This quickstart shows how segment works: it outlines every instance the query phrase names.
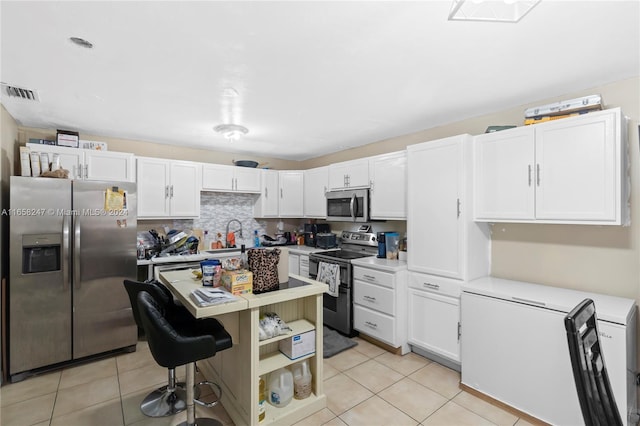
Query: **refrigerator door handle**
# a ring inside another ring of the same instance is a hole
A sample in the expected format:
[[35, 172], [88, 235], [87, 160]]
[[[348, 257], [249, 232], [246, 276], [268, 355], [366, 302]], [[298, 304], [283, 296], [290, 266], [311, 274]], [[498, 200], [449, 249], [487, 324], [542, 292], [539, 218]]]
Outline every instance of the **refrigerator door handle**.
[[73, 260], [73, 278], [74, 288], [79, 289], [80, 287], [80, 245], [81, 235], [80, 220], [80, 216], [74, 216], [73, 222], [74, 226], [74, 235], [73, 254], [72, 252]]
[[62, 289], [67, 290], [69, 283], [69, 270], [71, 266], [69, 253], [70, 245], [70, 239], [71, 215], [64, 215], [62, 223], [62, 272], [63, 276]]

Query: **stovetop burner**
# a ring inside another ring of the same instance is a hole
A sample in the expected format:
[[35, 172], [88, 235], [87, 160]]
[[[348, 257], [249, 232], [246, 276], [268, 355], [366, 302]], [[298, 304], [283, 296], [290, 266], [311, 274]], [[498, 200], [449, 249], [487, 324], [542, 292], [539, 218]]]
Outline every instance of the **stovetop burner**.
[[336, 250], [332, 251], [317, 252], [313, 254], [319, 255], [342, 259], [347, 260], [355, 259], [372, 256], [372, 253], [358, 252], [346, 250]]

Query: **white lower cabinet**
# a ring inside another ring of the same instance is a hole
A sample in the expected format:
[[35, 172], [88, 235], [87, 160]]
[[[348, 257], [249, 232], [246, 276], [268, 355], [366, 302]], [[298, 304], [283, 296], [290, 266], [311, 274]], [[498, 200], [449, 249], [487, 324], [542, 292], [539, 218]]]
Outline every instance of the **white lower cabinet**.
[[299, 261], [300, 259], [300, 255], [291, 253], [289, 253], [289, 274], [301, 275], [300, 274], [300, 265]]
[[302, 277], [308, 278], [309, 276], [309, 256], [307, 255], [300, 255], [299, 258], [299, 275], [304, 276]]
[[354, 278], [353, 301], [354, 328], [361, 332], [396, 348], [401, 348], [401, 354], [409, 352], [406, 335], [406, 269], [392, 272], [375, 269], [368, 265], [368, 267], [354, 266], [353, 273]]
[[409, 277], [408, 300], [408, 341], [411, 345], [434, 354], [458, 365], [460, 360], [460, 283], [449, 279], [410, 272]]
[[564, 318], [570, 310], [587, 297], [594, 301], [603, 356], [618, 409], [625, 424], [636, 424], [637, 408], [635, 374], [637, 358], [636, 341], [636, 305], [634, 300], [515, 281], [487, 277], [465, 284], [462, 296], [462, 369], [461, 382], [465, 385], [549, 424], [566, 425], [584, 424], [575, 387], [564, 322]]

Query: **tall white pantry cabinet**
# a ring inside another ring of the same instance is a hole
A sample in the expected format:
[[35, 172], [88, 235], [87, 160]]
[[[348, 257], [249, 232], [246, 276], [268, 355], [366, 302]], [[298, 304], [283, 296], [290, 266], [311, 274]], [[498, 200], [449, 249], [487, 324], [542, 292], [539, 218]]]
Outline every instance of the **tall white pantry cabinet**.
[[472, 136], [465, 134], [440, 140], [407, 146], [408, 170], [407, 225], [409, 250], [408, 255], [409, 282], [408, 287], [408, 341], [413, 347], [435, 355], [454, 367], [460, 367], [460, 304], [461, 286], [465, 281], [488, 275], [490, 270], [490, 236], [487, 224], [473, 222], [472, 201]]

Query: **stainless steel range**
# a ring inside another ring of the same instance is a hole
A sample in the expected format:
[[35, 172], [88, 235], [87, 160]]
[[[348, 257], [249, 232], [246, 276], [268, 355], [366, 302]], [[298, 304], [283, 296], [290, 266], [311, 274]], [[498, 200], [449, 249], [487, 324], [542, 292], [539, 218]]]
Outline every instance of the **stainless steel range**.
[[353, 311], [352, 307], [353, 289], [352, 259], [373, 256], [377, 255], [377, 242], [375, 233], [363, 232], [342, 231], [340, 239], [341, 244], [338, 250], [323, 251], [310, 254], [309, 259], [309, 274], [312, 278], [316, 278], [318, 273], [318, 266], [320, 262], [338, 264], [340, 268], [340, 274], [339, 297], [334, 297], [325, 293], [323, 297], [323, 308], [324, 324], [346, 335], [351, 336], [355, 334], [353, 328]]

